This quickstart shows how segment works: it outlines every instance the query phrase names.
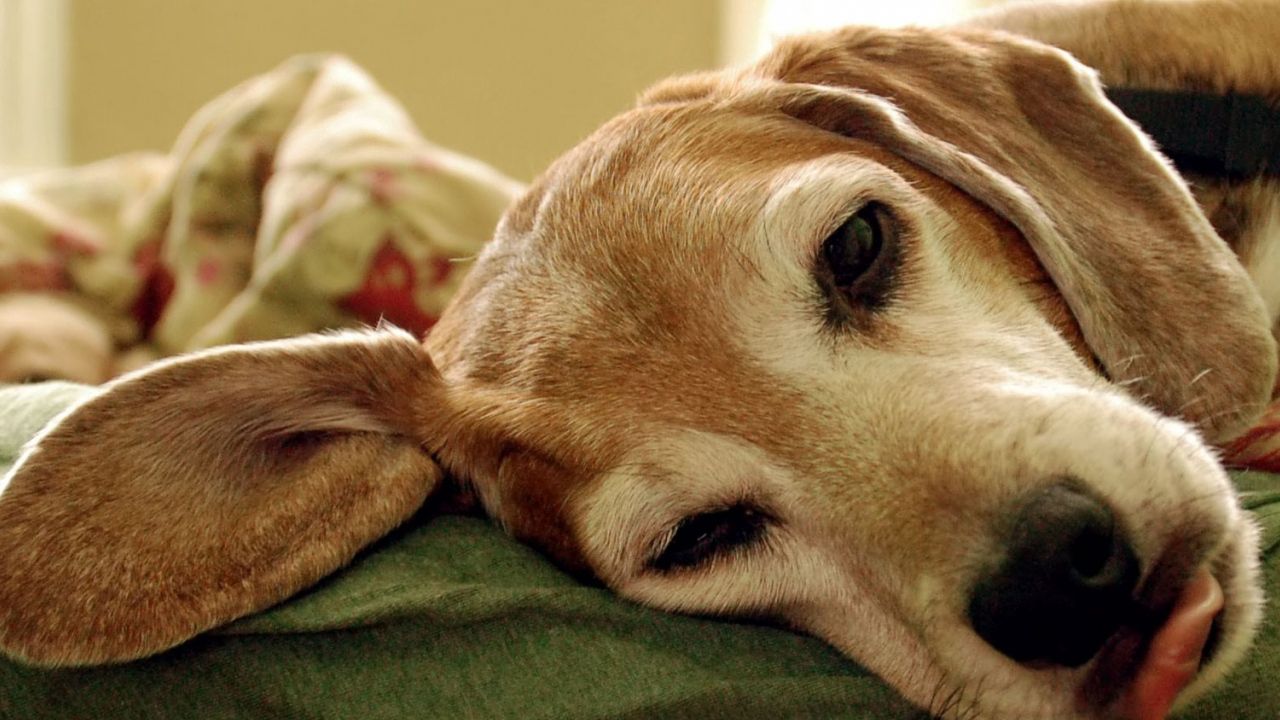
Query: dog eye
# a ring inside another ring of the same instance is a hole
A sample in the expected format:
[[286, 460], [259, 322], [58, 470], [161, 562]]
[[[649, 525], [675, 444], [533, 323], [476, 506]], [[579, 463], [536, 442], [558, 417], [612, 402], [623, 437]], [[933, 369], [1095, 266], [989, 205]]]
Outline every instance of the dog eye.
[[884, 242], [882, 228], [876, 204], [866, 206], [845, 221], [827, 238], [822, 247], [823, 257], [831, 273], [833, 282], [837, 287], [844, 288], [850, 286], [869, 269], [881, 252]]
[[892, 219], [888, 209], [877, 203], [868, 203], [842, 223], [824, 241], [820, 249], [815, 276], [828, 299], [830, 319], [837, 322], [859, 308], [874, 309], [884, 301], [890, 284], [892, 264], [885, 259], [892, 244]]
[[680, 521], [664, 549], [648, 563], [652, 568], [663, 572], [696, 566], [718, 554], [754, 543], [763, 536], [769, 521], [768, 516], [758, 508], [745, 504], [737, 504], [728, 507], [690, 516]]

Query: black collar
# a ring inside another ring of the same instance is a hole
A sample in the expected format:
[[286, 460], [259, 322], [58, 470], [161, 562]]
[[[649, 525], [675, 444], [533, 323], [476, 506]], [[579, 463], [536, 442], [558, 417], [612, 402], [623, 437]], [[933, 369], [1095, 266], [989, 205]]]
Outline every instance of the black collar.
[[1263, 175], [1280, 176], [1280, 108], [1273, 107], [1262, 96], [1230, 94], [1225, 95], [1114, 88], [1106, 90], [1108, 98], [1152, 137], [1161, 150], [1182, 171], [1220, 177], [1241, 178]]

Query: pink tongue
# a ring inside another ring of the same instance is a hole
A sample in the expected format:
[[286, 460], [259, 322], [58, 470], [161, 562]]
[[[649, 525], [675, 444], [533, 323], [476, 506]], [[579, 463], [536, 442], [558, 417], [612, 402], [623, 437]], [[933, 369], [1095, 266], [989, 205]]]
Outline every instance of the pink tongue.
[[1194, 677], [1199, 667], [1201, 655], [1215, 618], [1223, 607], [1223, 592], [1218, 582], [1207, 570], [1201, 570], [1183, 591], [1165, 624], [1153, 638], [1145, 658], [1122, 704], [1127, 720], [1164, 720], [1177, 696]]

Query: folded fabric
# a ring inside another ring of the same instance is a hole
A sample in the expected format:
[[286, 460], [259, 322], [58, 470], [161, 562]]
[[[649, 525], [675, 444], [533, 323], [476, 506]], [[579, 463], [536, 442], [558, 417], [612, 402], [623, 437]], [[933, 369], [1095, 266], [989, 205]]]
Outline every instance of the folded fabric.
[[[109, 668], [40, 670], [0, 660], [0, 718], [31, 720], [87, 718], [315, 719], [494, 718], [548, 719], [643, 718], [843, 718], [866, 720], [925, 718], [870, 674], [820, 641], [778, 628], [661, 613], [622, 600], [600, 587], [580, 584], [479, 517], [417, 517], [361, 555], [355, 563], [305, 594], [153, 658]], [[1273, 610], [1251, 655], [1215, 692], [1188, 708], [1181, 717], [1193, 720], [1275, 720], [1280, 714], [1280, 625]], [[13, 463], [22, 442], [69, 403], [94, 390], [75, 385], [48, 383], [0, 390], [0, 462]], [[1263, 528], [1265, 573], [1270, 594], [1280, 593], [1280, 477], [1261, 472], [1235, 475], [1247, 503]]]
[[160, 356], [232, 342], [283, 337], [321, 329], [387, 320], [420, 334], [433, 324], [465, 272], [466, 263], [490, 236], [501, 213], [522, 186], [481, 163], [425, 142], [401, 106], [348, 59], [331, 55], [298, 56], [216, 98], [192, 117], [171, 152], [125, 155], [90, 165], [16, 178], [0, 184], [0, 292], [54, 295], [97, 317], [122, 349], [142, 344]]

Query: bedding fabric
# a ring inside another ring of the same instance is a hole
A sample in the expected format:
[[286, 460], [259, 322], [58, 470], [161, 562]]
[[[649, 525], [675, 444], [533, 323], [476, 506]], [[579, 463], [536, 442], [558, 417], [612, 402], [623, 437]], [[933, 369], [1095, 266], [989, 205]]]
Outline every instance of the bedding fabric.
[[[368, 720], [419, 718], [734, 718], [846, 718], [862, 720], [924, 717], [864, 670], [819, 641], [780, 629], [660, 613], [620, 600], [603, 589], [576, 582], [481, 519], [460, 517], [416, 518], [316, 588], [266, 612], [242, 620], [154, 658], [102, 669], [39, 670], [0, 660], [0, 718], [30, 720], [88, 718], [186, 719], [255, 718], [358, 718]], [[1250, 658], [1218, 689], [1179, 716], [1197, 720], [1274, 720], [1280, 716], [1280, 625], [1272, 608]], [[48, 383], [0, 389], [0, 465], [13, 464], [22, 443], [60, 410], [93, 389]], [[1246, 501], [1265, 530], [1264, 564], [1270, 596], [1280, 595], [1280, 477], [1260, 472], [1235, 475]]]
[[0, 293], [33, 293], [68, 299], [103, 324], [115, 345], [161, 356], [235, 342], [285, 337], [323, 329], [389, 321], [418, 334], [431, 327], [465, 274], [468, 262], [490, 237], [502, 211], [523, 187], [480, 162], [425, 141], [399, 103], [350, 60], [331, 54], [296, 56], [212, 100], [192, 116], [170, 152], [123, 155], [88, 165], [15, 178], [0, 184]]

